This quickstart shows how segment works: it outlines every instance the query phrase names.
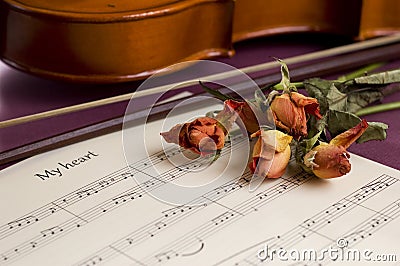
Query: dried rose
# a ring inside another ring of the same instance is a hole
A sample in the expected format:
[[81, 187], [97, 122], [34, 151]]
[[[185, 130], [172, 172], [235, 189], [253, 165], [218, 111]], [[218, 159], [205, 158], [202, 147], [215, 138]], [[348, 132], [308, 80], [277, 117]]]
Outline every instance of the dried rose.
[[361, 136], [368, 127], [368, 123], [363, 119], [358, 125], [338, 135], [328, 143], [323, 142], [319, 145], [315, 147], [304, 156], [304, 163], [317, 177], [324, 178], [333, 178], [342, 176], [350, 172], [351, 166], [349, 159], [351, 155], [346, 150], [349, 146]]
[[229, 99], [225, 101], [225, 105], [226, 104], [236, 111], [243, 122], [243, 123], [246, 128], [247, 132], [251, 134], [259, 130], [259, 124], [255, 115], [253, 111], [249, 105], [248, 102], [244, 101], [238, 101]]
[[266, 131], [260, 130], [250, 136], [253, 138], [258, 137], [258, 139], [254, 146], [253, 150], [252, 159], [249, 164], [251, 172], [261, 177], [273, 178], [277, 178], [283, 175], [285, 171], [289, 161], [291, 153], [290, 145], [289, 145], [293, 137], [286, 134], [278, 130], [270, 130]]
[[168, 131], [159, 133], [169, 143], [175, 143], [186, 149], [192, 150], [194, 152], [202, 155], [213, 154], [224, 147], [226, 135], [232, 127], [239, 114], [228, 105], [224, 103], [224, 109], [218, 113], [215, 119], [210, 117], [200, 117], [191, 122], [176, 125]]
[[295, 92], [291, 92], [289, 93], [284, 93], [278, 96], [273, 99], [271, 104], [271, 108], [276, 126], [286, 131], [291, 135], [297, 140], [304, 136], [307, 136], [307, 122], [306, 113], [309, 114], [314, 115], [317, 119], [321, 119], [322, 117], [319, 111], [319, 104], [317, 99], [305, 96], [299, 93]]
[[168, 142], [177, 144], [186, 149], [192, 150], [194, 152], [203, 155], [214, 153], [215, 151], [223, 148], [225, 141], [225, 132], [216, 119], [208, 117], [202, 117], [196, 119], [192, 122], [181, 124], [176, 125], [167, 132], [160, 133], [164, 138]]

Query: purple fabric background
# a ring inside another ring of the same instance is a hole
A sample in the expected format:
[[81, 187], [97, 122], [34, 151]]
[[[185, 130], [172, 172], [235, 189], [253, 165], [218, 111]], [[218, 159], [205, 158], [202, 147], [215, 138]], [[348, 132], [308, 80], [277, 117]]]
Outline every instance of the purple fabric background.
[[[0, 121], [62, 107], [126, 93], [132, 92], [140, 85], [140, 81], [120, 84], [92, 85], [72, 84], [43, 79], [20, 72], [0, 63]], [[351, 40], [334, 36], [327, 36], [308, 34], [292, 34], [283, 36], [276, 36], [246, 41], [235, 44], [236, 54], [231, 58], [219, 58], [214, 60], [226, 63], [238, 68], [270, 61], [275, 57], [282, 59], [302, 54], [342, 45], [351, 42]], [[47, 137], [124, 114], [128, 102], [122, 102], [106, 106], [37, 121], [0, 130], [0, 150], [4, 151]], [[372, 141], [362, 144], [353, 144], [348, 150], [354, 153], [400, 170], [399, 156], [400, 152], [400, 110], [396, 110], [388, 112], [366, 116], [367, 121], [383, 122], [389, 124], [388, 135], [386, 141]], [[384, 102], [400, 101], [400, 91], [385, 98]], [[400, 61], [390, 63], [387, 67], [393, 68], [400, 66]]]

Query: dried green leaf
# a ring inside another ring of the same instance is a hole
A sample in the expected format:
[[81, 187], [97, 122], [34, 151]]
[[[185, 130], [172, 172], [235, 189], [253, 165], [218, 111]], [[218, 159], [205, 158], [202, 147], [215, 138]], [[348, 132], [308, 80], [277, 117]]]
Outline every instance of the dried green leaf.
[[400, 69], [396, 69], [396, 70], [387, 71], [369, 75], [353, 79], [354, 84], [388, 84], [393, 83], [400, 82]]
[[286, 88], [288, 90], [290, 86], [290, 77], [289, 70], [286, 64], [282, 60], [278, 59], [277, 60], [281, 65], [281, 72], [282, 78], [280, 84], [282, 84], [285, 91]]
[[324, 127], [322, 127], [320, 131], [316, 133], [313, 137], [296, 142], [295, 157], [297, 164], [301, 166], [306, 172], [312, 172], [304, 163], [303, 159], [306, 154], [315, 146], [320, 139], [320, 137], [324, 131]]
[[204, 90], [218, 99], [219, 99], [223, 101], [230, 99], [234, 99], [234, 98], [229, 96], [222, 93], [217, 90], [215, 90], [206, 86], [203, 82], [199, 81], [199, 83]]
[[[319, 133], [324, 133], [325, 129], [327, 125], [327, 118], [328, 120], [327, 114], [320, 119], [318, 119], [314, 116], [311, 116], [308, 121], [307, 124], [308, 133], [308, 137], [310, 137], [314, 136]], [[325, 134], [320, 134], [320, 138], [321, 138], [325, 141], [326, 141], [326, 137]]]
[[[354, 114], [347, 112], [331, 110], [330, 109], [328, 119], [328, 130], [330, 133], [332, 138], [344, 132], [360, 123], [361, 119]], [[382, 140], [386, 139], [386, 131], [388, 127], [386, 124], [378, 122], [368, 122], [369, 126], [363, 134], [357, 141], [357, 143], [361, 143], [372, 140]]]
[[334, 83], [332, 83], [326, 96], [326, 97], [329, 107], [330, 110], [345, 111], [347, 108], [347, 95], [343, 93], [338, 90]]
[[343, 76], [338, 77], [337, 80], [338, 81], [342, 82], [346, 81], [363, 76], [364, 76], [368, 73], [375, 70], [384, 65], [384, 63], [380, 62], [376, 63], [374, 63], [361, 67], [361, 68], [354, 71]]
[[347, 95], [346, 109], [344, 110], [350, 112], [354, 113], [363, 108], [373, 103], [382, 99], [383, 98], [383, 94], [380, 89], [376, 89], [370, 88], [370, 89], [362, 91], [358, 91], [354, 90], [355, 93], [351, 92], [350, 91]]
[[317, 99], [320, 105], [321, 113], [324, 114], [329, 110], [334, 110], [354, 113], [372, 103], [382, 99], [383, 95], [381, 91], [382, 87], [372, 87], [360, 88], [360, 85], [350, 85], [333, 81], [325, 80], [317, 78], [309, 79], [304, 82], [304, 85], [309, 95]]
[[387, 134], [386, 130], [388, 129], [388, 125], [384, 123], [378, 122], [368, 122], [368, 127], [366, 131], [360, 137], [357, 141], [359, 143], [368, 142], [366, 141], [373, 140], [385, 140], [387, 136]]
[[328, 111], [329, 107], [329, 105], [326, 96], [327, 95], [332, 84], [332, 81], [330, 81], [318, 78], [310, 78], [312, 79], [307, 79], [303, 82], [306, 90], [309, 96], [317, 99], [319, 103], [320, 107], [320, 111], [323, 115]]
[[330, 133], [332, 138], [342, 133], [358, 124], [361, 120], [359, 117], [351, 113], [342, 111], [330, 110], [328, 116], [328, 130]]

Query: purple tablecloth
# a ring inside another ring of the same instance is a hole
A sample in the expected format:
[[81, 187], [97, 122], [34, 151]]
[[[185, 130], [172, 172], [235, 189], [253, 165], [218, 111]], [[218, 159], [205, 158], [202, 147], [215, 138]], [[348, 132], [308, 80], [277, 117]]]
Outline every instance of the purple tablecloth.
[[[95, 100], [131, 92], [140, 85], [141, 81], [120, 84], [94, 85], [71, 84], [39, 78], [20, 72], [0, 63], [0, 120], [5, 120], [17, 117], [71, 105]], [[287, 35], [251, 40], [235, 44], [236, 54], [231, 58], [220, 58], [214, 60], [226, 63], [238, 68], [275, 60], [272, 57], [284, 58], [338, 46], [351, 42], [351, 40], [338, 38], [328, 39], [323, 38], [319, 35]], [[118, 116], [123, 114], [128, 102], [121, 102], [106, 106], [41, 120], [0, 130], [0, 150], [3, 151], [70, 130]], [[399, 117], [400, 111], [396, 110], [364, 117], [369, 121], [377, 121], [389, 124], [388, 135], [386, 141], [372, 141], [362, 144], [353, 144], [349, 150], [354, 153], [400, 170], [399, 156], [400, 152], [400, 124]], [[400, 91], [385, 98], [383, 102], [400, 101]], [[390, 67], [400, 67], [400, 61], [390, 63]]]

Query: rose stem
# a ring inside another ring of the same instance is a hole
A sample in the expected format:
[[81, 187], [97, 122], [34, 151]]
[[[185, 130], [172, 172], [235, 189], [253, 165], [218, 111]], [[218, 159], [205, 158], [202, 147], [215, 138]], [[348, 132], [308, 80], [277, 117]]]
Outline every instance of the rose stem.
[[400, 101], [395, 102], [382, 104], [377, 105], [363, 108], [356, 112], [357, 117], [358, 116], [362, 116], [371, 114], [376, 113], [398, 109], [400, 108]]
[[379, 63], [376, 63], [370, 64], [352, 72], [342, 76], [338, 77], [336, 81], [340, 81], [341, 82], [353, 79], [359, 77], [363, 76], [369, 72], [370, 72], [384, 65], [383, 61]]

